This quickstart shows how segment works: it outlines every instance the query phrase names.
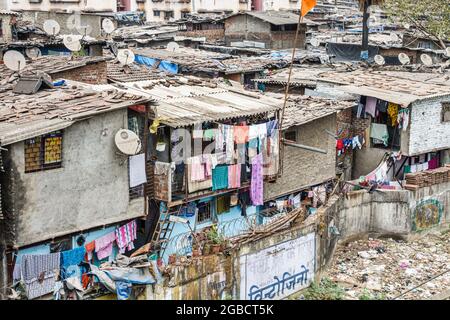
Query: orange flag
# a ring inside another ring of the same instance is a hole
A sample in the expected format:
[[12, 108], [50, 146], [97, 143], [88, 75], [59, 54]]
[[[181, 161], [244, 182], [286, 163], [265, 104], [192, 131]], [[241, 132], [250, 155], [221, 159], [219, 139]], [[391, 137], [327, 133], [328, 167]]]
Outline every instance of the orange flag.
[[301, 11], [301, 16], [303, 17], [317, 5], [317, 0], [302, 0]]

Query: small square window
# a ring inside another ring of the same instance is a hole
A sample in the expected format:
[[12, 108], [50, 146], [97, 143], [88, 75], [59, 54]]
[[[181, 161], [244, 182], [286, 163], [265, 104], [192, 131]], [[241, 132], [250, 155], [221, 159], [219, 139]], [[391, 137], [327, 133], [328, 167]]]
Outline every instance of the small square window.
[[56, 131], [56, 132], [26, 140], [24, 149], [25, 155], [25, 171], [26, 173], [51, 169], [60, 168], [62, 165], [62, 144], [63, 136], [61, 131]]
[[212, 221], [211, 204], [210, 202], [205, 202], [197, 205], [198, 212], [197, 215], [197, 223], [200, 224]]
[[441, 120], [441, 122], [450, 122], [450, 102], [446, 102], [442, 103]]
[[288, 140], [292, 142], [297, 142], [297, 138], [296, 131], [288, 131], [284, 133], [284, 136], [285, 140]]
[[160, 11], [158, 10], [153, 10], [153, 14], [155, 17], [159, 17], [160, 15]]

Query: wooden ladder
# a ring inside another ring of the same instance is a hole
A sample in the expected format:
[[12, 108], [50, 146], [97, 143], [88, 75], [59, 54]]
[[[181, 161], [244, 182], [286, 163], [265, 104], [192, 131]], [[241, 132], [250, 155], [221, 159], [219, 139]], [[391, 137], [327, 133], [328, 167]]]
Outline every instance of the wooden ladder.
[[170, 211], [170, 208], [167, 209], [167, 211], [161, 213], [159, 219], [158, 223], [153, 234], [152, 241], [153, 243], [157, 243], [161, 245], [159, 250], [161, 258], [164, 254], [171, 236], [174, 226], [175, 222], [170, 221], [170, 217], [172, 214], [179, 215], [183, 206], [180, 205], [177, 211]]

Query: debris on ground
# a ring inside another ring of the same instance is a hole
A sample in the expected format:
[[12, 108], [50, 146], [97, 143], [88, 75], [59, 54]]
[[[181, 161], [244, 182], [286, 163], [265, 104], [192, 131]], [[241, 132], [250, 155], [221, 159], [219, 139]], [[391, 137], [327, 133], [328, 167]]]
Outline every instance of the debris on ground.
[[445, 233], [435, 232], [415, 241], [408, 242], [400, 240], [389, 239], [385, 240], [373, 239], [356, 241], [345, 245], [341, 245], [337, 248], [333, 262], [327, 273], [330, 280], [345, 290], [344, 299], [359, 299], [363, 300], [376, 299], [392, 299], [397, 298], [402, 300], [419, 299], [428, 299], [450, 289], [450, 271], [432, 280], [432, 278], [450, 269], [450, 231]]

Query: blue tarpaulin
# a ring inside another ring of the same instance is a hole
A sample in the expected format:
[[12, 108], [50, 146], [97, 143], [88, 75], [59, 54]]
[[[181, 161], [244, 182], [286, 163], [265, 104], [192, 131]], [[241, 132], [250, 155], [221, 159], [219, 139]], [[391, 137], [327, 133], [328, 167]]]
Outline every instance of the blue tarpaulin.
[[135, 61], [136, 63], [145, 65], [148, 67], [154, 67], [159, 61], [159, 65], [158, 68], [162, 70], [167, 71], [171, 73], [176, 74], [178, 73], [178, 65], [174, 63], [172, 63], [168, 61], [161, 61], [157, 59], [142, 56], [138, 55], [135, 55]]

